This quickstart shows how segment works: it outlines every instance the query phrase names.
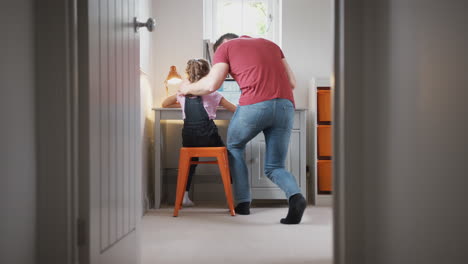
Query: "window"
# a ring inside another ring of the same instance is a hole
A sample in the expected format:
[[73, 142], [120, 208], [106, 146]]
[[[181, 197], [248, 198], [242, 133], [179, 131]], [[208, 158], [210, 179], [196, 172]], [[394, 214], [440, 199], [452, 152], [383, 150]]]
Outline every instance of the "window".
[[280, 26], [279, 5], [279, 0], [204, 0], [204, 38], [209, 40], [214, 43], [217, 38], [226, 33], [234, 33], [240, 35], [248, 35], [252, 37], [261, 37], [271, 40], [279, 45], [280, 41], [279, 30]]

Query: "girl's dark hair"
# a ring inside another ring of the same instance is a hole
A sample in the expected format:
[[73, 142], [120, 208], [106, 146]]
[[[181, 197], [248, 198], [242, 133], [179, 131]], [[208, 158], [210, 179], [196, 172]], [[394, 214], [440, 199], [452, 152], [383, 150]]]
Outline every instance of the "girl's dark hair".
[[188, 79], [191, 83], [196, 82], [204, 77], [208, 74], [210, 70], [210, 66], [208, 62], [206, 60], [202, 59], [192, 59], [187, 62], [186, 72], [188, 76]]

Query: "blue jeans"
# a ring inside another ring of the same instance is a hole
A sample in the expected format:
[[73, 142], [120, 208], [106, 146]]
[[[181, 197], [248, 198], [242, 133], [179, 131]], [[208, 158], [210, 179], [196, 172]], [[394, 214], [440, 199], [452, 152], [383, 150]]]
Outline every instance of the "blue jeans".
[[236, 204], [244, 202], [251, 202], [251, 194], [247, 167], [244, 157], [245, 147], [247, 143], [261, 132], [263, 132], [265, 137], [266, 147], [265, 166], [264, 171], [265, 175], [281, 189], [285, 192], [286, 198], [298, 193], [301, 193], [294, 176], [285, 169], [285, 161], [288, 150], [293, 123], [294, 109], [292, 102], [286, 99], [274, 99], [250, 105], [238, 106], [229, 124], [227, 140], [227, 146], [229, 154], [229, 158], [230, 172], [232, 177], [234, 193]]

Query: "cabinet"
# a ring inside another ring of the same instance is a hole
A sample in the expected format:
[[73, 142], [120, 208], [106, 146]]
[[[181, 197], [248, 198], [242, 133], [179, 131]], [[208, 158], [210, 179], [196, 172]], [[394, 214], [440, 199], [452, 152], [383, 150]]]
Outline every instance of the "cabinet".
[[[265, 139], [263, 133], [261, 133], [252, 140], [246, 145], [246, 161], [249, 173], [249, 177], [253, 199], [286, 199], [284, 192], [266, 177], [264, 173], [265, 149]], [[294, 123], [290, 141], [288, 153], [286, 159], [286, 169], [294, 175], [303, 195], [306, 196], [306, 125], [306, 109], [296, 109], [294, 117]]]
[[333, 148], [332, 142], [333, 136], [333, 126], [332, 122], [333, 112], [333, 99], [331, 86], [331, 82], [329, 78], [314, 78], [311, 82], [310, 99], [309, 103], [311, 112], [309, 121], [310, 127], [311, 145], [312, 145], [309, 163], [311, 165], [313, 177], [313, 190], [311, 190], [314, 196], [314, 205], [332, 205], [333, 177], [333, 164], [332, 166]]
[[331, 91], [330, 87], [317, 87], [317, 94], [317, 149], [318, 156], [317, 167], [317, 185], [318, 193], [330, 193], [332, 190], [331, 186], [332, 178], [332, 165], [331, 161], [332, 155], [332, 126], [331, 111], [332, 113], [331, 104]]

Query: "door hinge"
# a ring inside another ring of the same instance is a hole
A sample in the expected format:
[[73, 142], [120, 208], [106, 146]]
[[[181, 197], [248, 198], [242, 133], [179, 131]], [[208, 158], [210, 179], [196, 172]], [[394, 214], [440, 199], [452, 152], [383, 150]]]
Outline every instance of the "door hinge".
[[86, 224], [85, 220], [81, 219], [78, 219], [77, 222], [77, 245], [80, 247], [86, 245]]

